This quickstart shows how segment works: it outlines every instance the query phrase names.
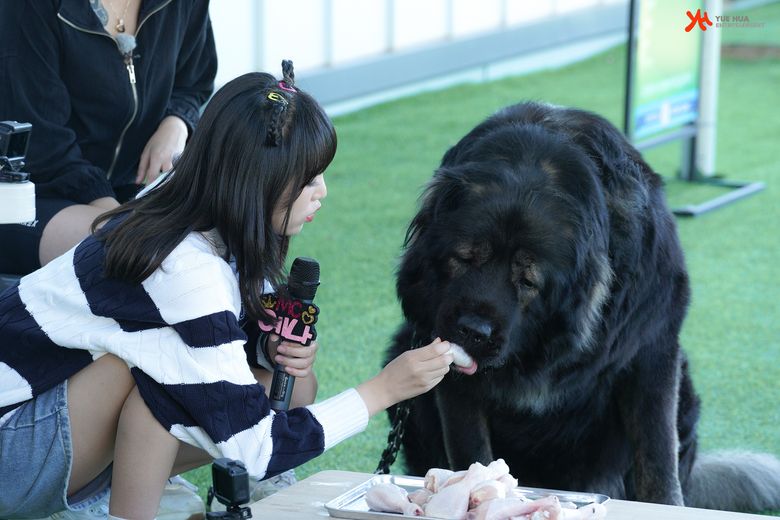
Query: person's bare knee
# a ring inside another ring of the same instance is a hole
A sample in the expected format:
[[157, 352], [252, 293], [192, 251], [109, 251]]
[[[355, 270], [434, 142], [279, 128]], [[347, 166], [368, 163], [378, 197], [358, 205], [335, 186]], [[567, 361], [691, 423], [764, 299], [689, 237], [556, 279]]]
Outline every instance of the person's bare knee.
[[42, 266], [53, 259], [67, 251], [89, 235], [92, 223], [98, 216], [107, 210], [89, 205], [74, 205], [65, 208], [55, 214], [45, 227], [42, 233], [39, 248], [39, 259]]
[[126, 363], [112, 354], [106, 354], [69, 378], [67, 385], [68, 404], [73, 452], [73, 465], [68, 489], [70, 494], [80, 489], [94, 478], [110, 464], [113, 457], [114, 445], [120, 413], [129, 394], [134, 387], [134, 381]]

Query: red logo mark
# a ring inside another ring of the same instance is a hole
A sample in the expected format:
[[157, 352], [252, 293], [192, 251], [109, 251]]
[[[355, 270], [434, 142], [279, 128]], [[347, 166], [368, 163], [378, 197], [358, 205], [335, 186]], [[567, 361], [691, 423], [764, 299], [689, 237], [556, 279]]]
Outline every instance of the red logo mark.
[[691, 21], [689, 25], [685, 29], [686, 32], [690, 32], [697, 23], [702, 31], [706, 31], [707, 29], [705, 23], [710, 26], [714, 25], [710, 20], [706, 11], [704, 12], [704, 16], [701, 15], [701, 9], [697, 9], [696, 14], [692, 15], [690, 10], [686, 13]]

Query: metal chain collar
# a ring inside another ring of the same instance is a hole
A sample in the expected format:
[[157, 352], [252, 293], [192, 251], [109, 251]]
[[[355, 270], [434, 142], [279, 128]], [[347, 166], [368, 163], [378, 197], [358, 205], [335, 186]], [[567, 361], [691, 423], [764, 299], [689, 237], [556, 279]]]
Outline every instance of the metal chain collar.
[[[410, 411], [410, 406], [411, 400], [406, 400], [396, 405], [395, 413], [391, 424], [391, 428], [388, 434], [387, 445], [383, 451], [378, 465], [374, 473], [377, 474], [389, 474], [391, 465], [395, 462], [397, 455], [402, 443], [405, 427]], [[412, 349], [418, 348], [421, 344], [415, 331], [412, 336]]]

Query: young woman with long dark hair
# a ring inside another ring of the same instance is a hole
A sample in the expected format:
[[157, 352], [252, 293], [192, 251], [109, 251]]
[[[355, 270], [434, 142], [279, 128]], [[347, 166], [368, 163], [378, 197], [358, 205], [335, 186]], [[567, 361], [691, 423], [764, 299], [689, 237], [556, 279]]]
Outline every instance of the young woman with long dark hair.
[[82, 508], [105, 497], [110, 478], [110, 516], [122, 518], [153, 519], [167, 477], [223, 457], [240, 459], [255, 478], [268, 478], [311, 459], [342, 440], [365, 429], [370, 416], [402, 400], [426, 392], [443, 378], [452, 359], [447, 342], [436, 341], [393, 360], [375, 377], [322, 402], [274, 413], [253, 368], [259, 350], [262, 364], [280, 363], [298, 379], [299, 404], [313, 401], [316, 385], [311, 368], [317, 348], [282, 345], [266, 354], [256, 347], [257, 320], [268, 320], [260, 298], [284, 285], [284, 260], [289, 239], [313, 218], [327, 192], [323, 174], [337, 150], [335, 130], [322, 109], [310, 96], [295, 87], [291, 62], [283, 63], [284, 80], [260, 72], [233, 79], [214, 95], [174, 170], [150, 192], [103, 215], [95, 222], [96, 232], [73, 249], [26, 277], [0, 297], [0, 490], [0, 518], [35, 518], [58, 511]]

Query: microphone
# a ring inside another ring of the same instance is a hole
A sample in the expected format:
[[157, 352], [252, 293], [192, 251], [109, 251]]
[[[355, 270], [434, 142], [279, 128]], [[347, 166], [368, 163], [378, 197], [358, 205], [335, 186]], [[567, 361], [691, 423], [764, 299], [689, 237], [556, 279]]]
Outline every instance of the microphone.
[[[305, 257], [297, 257], [292, 264], [288, 281], [288, 292], [291, 302], [276, 301], [276, 314], [279, 320], [275, 329], [283, 339], [294, 341], [303, 345], [307, 345], [316, 338], [316, 331], [314, 327], [318, 313], [317, 307], [312, 303], [320, 282], [319, 278], [320, 270], [319, 264], [316, 260]], [[286, 411], [289, 407], [295, 378], [284, 371], [282, 367], [277, 366], [274, 371], [270, 394], [270, 404], [272, 409], [276, 411]]]

